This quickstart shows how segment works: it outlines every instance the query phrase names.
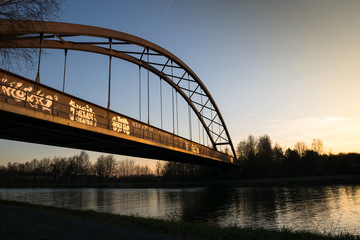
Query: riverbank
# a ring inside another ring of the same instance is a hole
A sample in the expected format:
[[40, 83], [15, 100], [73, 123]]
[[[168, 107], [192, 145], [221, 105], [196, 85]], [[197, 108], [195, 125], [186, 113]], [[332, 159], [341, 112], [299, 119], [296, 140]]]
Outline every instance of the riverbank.
[[194, 181], [182, 180], [184, 181], [176, 180], [156, 179], [152, 178], [147, 180], [141, 179], [133, 179], [129, 180], [125, 179], [107, 183], [1, 183], [0, 188], [179, 188], [212, 187], [253, 187], [276, 186], [299, 186], [304, 185], [304, 186], [344, 184], [360, 184], [360, 175], [332, 175], [330, 176], [313, 176], [299, 177], [277, 178], [247, 179], [236, 179], [202, 180]]
[[4, 240], [17, 239], [55, 239], [59, 240], [68, 239], [163, 239], [238, 239], [246, 240], [261, 239], [306, 239], [310, 240], [315, 239], [328, 239], [359, 240], [360, 236], [355, 236], [350, 234], [334, 235], [330, 233], [324, 234], [311, 233], [306, 231], [292, 231], [288, 229], [273, 230], [259, 229], [248, 227], [221, 227], [197, 223], [167, 221], [154, 219], [95, 212], [90, 210], [86, 211], [37, 205], [26, 203], [0, 200], [0, 239]]

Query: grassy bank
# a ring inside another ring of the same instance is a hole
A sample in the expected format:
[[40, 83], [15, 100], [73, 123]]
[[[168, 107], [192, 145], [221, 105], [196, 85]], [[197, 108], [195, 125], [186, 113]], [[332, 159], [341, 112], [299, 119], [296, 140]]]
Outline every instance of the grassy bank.
[[45, 188], [174, 188], [209, 187], [242, 187], [281, 186], [320, 185], [343, 184], [360, 184], [360, 175], [332, 175], [330, 176], [313, 176], [297, 177], [279, 178], [247, 179], [233, 179], [203, 180], [193, 181], [179, 180], [155, 179], [150, 179], [146, 180], [140, 179], [134, 179], [128, 180], [124, 179], [116, 182], [102, 183], [1, 183], [0, 188], [32, 188], [36, 187]]
[[89, 210], [76, 210], [64, 208], [52, 207], [19, 202], [0, 200], [0, 204], [4, 204], [13, 205], [24, 208], [29, 208], [57, 215], [61, 215], [73, 219], [91, 221], [129, 227], [139, 231], [142, 230], [158, 233], [164, 233], [172, 235], [176, 237], [188, 239], [240, 239], [244, 240], [263, 239], [305, 239], [309, 240], [318, 239], [342, 239], [351, 240], [355, 239], [360, 240], [360, 236], [355, 236], [350, 234], [332, 235], [331, 233], [327, 234], [318, 234], [305, 231], [293, 231], [288, 229], [272, 230], [268, 230], [259, 228], [245, 227], [221, 227], [210, 225], [197, 223], [181, 222], [167, 221], [155, 219], [130, 216], [124, 216], [106, 213], [101, 213]]

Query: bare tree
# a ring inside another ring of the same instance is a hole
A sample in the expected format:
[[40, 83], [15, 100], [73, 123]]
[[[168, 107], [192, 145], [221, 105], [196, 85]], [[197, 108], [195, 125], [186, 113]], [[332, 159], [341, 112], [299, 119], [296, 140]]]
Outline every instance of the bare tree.
[[55, 181], [62, 179], [64, 176], [68, 167], [68, 161], [66, 157], [54, 157], [51, 164], [53, 179]]
[[[44, 21], [57, 19], [59, 17], [61, 10], [61, 6], [64, 0], [0, 0], [0, 19], [15, 20], [29, 20]], [[0, 48], [0, 63], [2, 67], [10, 70], [19, 69], [22, 65], [27, 67], [27, 69], [33, 68], [37, 60], [37, 55], [39, 51], [35, 49], [6, 48]], [[11, 23], [8, 27], [11, 29], [28, 29], [32, 27], [31, 24], [18, 21], [15, 23]], [[0, 43], [8, 42], [12, 40], [13, 35], [0, 35]]]
[[45, 175], [49, 173], [50, 171], [50, 158], [43, 158], [43, 159], [39, 161], [38, 166], [39, 172], [40, 174]]
[[137, 177], [144, 177], [152, 175], [152, 172], [148, 165], [135, 165], [134, 168], [134, 172]]
[[0, 0], [0, 18], [5, 19], [9, 19], [32, 20], [37, 20], [41, 21], [50, 20], [56, 18], [60, 12], [60, 7], [63, 1], [61, 0]]
[[308, 149], [307, 145], [303, 142], [297, 142], [294, 147], [294, 150], [297, 151], [300, 157], [303, 157]]
[[278, 162], [282, 162], [284, 158], [284, 154], [283, 150], [279, 144], [277, 143], [276, 143], [273, 149], [274, 157], [274, 161]]
[[76, 167], [79, 175], [86, 175], [90, 174], [91, 164], [91, 163], [89, 159], [89, 155], [84, 151], [83, 151], [79, 154], [81, 155], [76, 155]]
[[246, 155], [247, 157], [246, 150], [246, 141], [244, 141], [246, 140], [242, 141], [238, 144], [236, 149], [237, 155], [237, 156], [240, 162], [241, 161], [246, 160]]
[[106, 156], [102, 155], [98, 157], [93, 167], [94, 169], [95, 174], [99, 177], [100, 181], [101, 180], [103, 179], [105, 175], [105, 170], [106, 172], [105, 167], [106, 169], [105, 164], [105, 157]]
[[248, 161], [254, 158], [256, 154], [256, 149], [257, 141], [253, 135], [249, 135], [247, 141], [242, 141], [238, 144], [237, 148], [237, 152], [239, 160], [242, 161]]
[[313, 139], [313, 141], [311, 147], [312, 150], [320, 154], [322, 154], [324, 150], [323, 143], [321, 139]]
[[271, 141], [269, 136], [265, 134], [264, 136], [259, 137], [259, 138], [256, 145], [256, 152], [258, 156], [263, 158], [264, 157], [270, 160], [272, 159], [272, 152]]
[[135, 174], [135, 162], [136, 161], [127, 159], [125, 160], [120, 161], [119, 166], [119, 175], [122, 177], [127, 177]]
[[152, 172], [148, 165], [144, 165], [140, 166], [140, 175], [143, 176], [148, 176], [152, 175]]
[[104, 158], [105, 162], [105, 176], [109, 178], [113, 176], [114, 176], [115, 171], [118, 164], [116, 160], [113, 155], [108, 155]]
[[163, 162], [161, 161], [157, 161], [156, 164], [155, 169], [156, 173], [156, 177], [157, 175], [158, 177], [162, 175], [163, 173]]

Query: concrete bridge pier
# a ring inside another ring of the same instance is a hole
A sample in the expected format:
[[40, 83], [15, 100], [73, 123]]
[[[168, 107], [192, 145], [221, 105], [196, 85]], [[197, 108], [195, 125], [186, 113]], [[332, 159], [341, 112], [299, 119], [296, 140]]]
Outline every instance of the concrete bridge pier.
[[241, 172], [241, 168], [238, 166], [233, 166], [235, 167], [227, 168], [223, 168], [218, 171], [218, 179], [222, 179], [226, 180], [231, 179], [236, 179], [240, 177]]

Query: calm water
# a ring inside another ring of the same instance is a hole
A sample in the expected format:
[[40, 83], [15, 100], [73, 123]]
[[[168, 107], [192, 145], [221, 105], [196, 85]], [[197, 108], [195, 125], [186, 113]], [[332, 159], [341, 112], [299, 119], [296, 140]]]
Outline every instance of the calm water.
[[56, 206], [83, 209], [92, 209], [102, 212], [108, 212], [126, 215], [135, 215], [167, 219], [213, 223], [223, 226], [233, 225], [242, 226], [248, 225], [269, 228], [280, 228], [284, 226], [294, 229], [304, 229], [316, 231], [337, 233], [346, 231], [351, 233], [360, 234], [360, 186], [348, 186], [295, 187], [258, 187], [221, 189], [205, 188], [177, 189], [0, 189], [0, 198]]

